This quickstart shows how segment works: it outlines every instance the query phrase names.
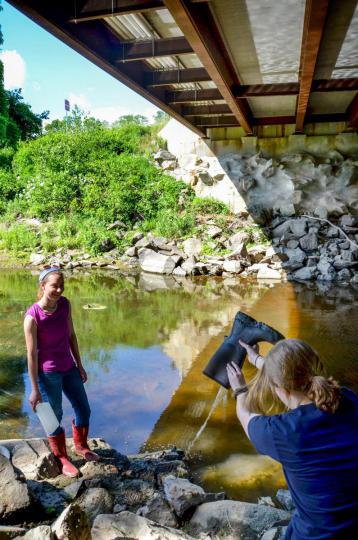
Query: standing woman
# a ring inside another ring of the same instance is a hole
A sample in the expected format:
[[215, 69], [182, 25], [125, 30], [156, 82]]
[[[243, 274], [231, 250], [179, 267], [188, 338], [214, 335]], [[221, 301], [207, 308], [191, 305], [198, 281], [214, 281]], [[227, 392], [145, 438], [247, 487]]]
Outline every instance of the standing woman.
[[[274, 346], [264, 359], [255, 349], [244, 343], [240, 342], [247, 352], [249, 360], [259, 371], [249, 389], [241, 370], [234, 364], [228, 365], [227, 369], [230, 383], [237, 401], [237, 415], [246, 433], [258, 452], [269, 456], [282, 464], [286, 480], [296, 508], [285, 535], [285, 540], [354, 540], [358, 531], [358, 504], [357, 489], [358, 467], [358, 398], [351, 390], [338, 386], [337, 382], [324, 376], [322, 363], [316, 352], [306, 343], [297, 339], [284, 339]], [[277, 396], [289, 411], [282, 414], [266, 415], [267, 407]]]
[[[76, 453], [88, 461], [98, 461], [99, 457], [89, 449], [87, 439], [89, 428], [90, 409], [83, 383], [87, 382], [87, 374], [82, 365], [77, 340], [72, 321], [70, 302], [62, 295], [64, 290], [64, 277], [59, 268], [51, 267], [40, 272], [39, 281], [38, 301], [27, 310], [24, 321], [24, 328], [28, 361], [28, 368], [32, 389], [29, 399], [32, 408], [35, 412], [37, 404], [42, 401], [49, 401], [60, 424], [62, 419], [62, 392], [66, 395], [74, 410], [75, 419], [72, 423], [73, 436]], [[62, 464], [62, 474], [72, 477], [77, 476], [78, 470], [68, 459], [66, 448], [65, 433], [60, 425], [48, 438], [49, 444], [52, 451]]]

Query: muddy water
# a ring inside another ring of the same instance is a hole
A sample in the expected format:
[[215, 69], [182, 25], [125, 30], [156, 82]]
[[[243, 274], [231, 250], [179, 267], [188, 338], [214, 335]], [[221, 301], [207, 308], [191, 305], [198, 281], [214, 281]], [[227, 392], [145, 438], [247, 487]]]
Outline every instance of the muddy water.
[[[288, 337], [298, 337], [311, 343], [323, 357], [329, 372], [341, 382], [358, 391], [357, 355], [358, 351], [358, 290], [344, 287], [308, 286], [295, 284], [255, 285], [232, 279], [176, 283], [173, 279], [154, 276], [125, 278], [106, 273], [72, 275], [68, 277], [65, 294], [71, 299], [75, 323], [83, 359], [89, 374], [87, 389], [92, 410], [91, 434], [104, 438], [119, 450], [128, 453], [176, 445], [190, 450], [193, 472], [208, 490], [224, 490], [231, 496], [254, 501], [258, 495], [270, 494], [285, 484], [280, 467], [267, 457], [257, 455], [237, 422], [232, 395], [223, 390], [218, 394], [218, 385], [202, 375], [202, 370], [229, 330], [234, 316], [239, 309], [275, 327]], [[36, 276], [22, 272], [0, 272], [0, 439], [40, 436], [43, 430], [27, 404], [29, 389], [22, 332], [22, 320], [25, 309], [35, 300]], [[64, 399], [64, 425], [68, 432], [72, 416], [70, 405]], [[254, 374], [254, 368], [244, 366], [248, 379]], [[91, 309], [96, 303], [105, 309]], [[263, 353], [269, 349], [263, 345]]]

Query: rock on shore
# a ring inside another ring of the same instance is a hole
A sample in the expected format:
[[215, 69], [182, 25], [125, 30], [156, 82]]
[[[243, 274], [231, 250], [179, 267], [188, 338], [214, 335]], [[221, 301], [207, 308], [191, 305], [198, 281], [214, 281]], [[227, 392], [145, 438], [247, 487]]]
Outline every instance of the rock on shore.
[[176, 449], [136, 455], [127, 457], [116, 451], [101, 439], [91, 439], [90, 444], [101, 457], [100, 463], [87, 463], [72, 454], [72, 440], [68, 439], [68, 451], [81, 473], [80, 478], [68, 478], [55, 474], [55, 468], [43, 465], [50, 457], [46, 440], [33, 439], [26, 441], [0, 441], [11, 453], [10, 460], [0, 454], [0, 517], [2, 524], [0, 528], [0, 538], [24, 538], [28, 540], [112, 540], [126, 538], [133, 540], [183, 540], [204, 539], [237, 540], [241, 539], [278, 538], [284, 523], [288, 523], [292, 506], [288, 493], [281, 489], [275, 500], [268, 505], [229, 500], [224, 494], [206, 493], [204, 489], [190, 481], [190, 474], [182, 451]]

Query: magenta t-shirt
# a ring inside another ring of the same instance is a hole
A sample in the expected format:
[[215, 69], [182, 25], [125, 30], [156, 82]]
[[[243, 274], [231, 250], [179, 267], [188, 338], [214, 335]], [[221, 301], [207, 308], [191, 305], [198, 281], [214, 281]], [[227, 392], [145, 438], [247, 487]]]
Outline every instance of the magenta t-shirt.
[[30, 315], [35, 321], [37, 326], [38, 370], [48, 372], [58, 371], [62, 372], [67, 371], [74, 366], [74, 360], [70, 349], [69, 314], [69, 302], [66, 298], [61, 296], [58, 302], [56, 310], [52, 313], [45, 313], [37, 303], [34, 304], [27, 310], [26, 315]]

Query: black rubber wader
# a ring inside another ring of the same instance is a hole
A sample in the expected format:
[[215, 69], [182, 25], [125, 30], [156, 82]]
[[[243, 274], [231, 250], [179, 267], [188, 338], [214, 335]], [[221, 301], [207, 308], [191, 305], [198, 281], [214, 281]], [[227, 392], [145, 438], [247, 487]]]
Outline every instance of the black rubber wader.
[[239, 339], [244, 342], [252, 346], [259, 342], [265, 341], [274, 344], [285, 338], [280, 332], [265, 324], [257, 321], [243, 312], [239, 311], [236, 315], [230, 335], [226, 337], [223, 343], [215, 353], [204, 370], [203, 373], [217, 382], [226, 388], [230, 387], [227, 374], [226, 367], [229, 362], [236, 362], [241, 369], [246, 355], [246, 351], [239, 343]]

